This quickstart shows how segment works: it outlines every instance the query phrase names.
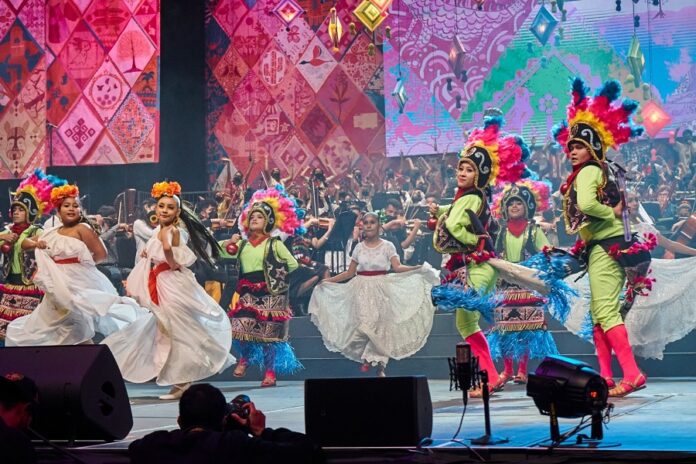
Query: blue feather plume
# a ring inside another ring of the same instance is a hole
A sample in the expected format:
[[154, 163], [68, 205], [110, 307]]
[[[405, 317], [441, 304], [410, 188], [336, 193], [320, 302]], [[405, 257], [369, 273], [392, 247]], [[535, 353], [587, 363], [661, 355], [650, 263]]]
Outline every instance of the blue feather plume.
[[460, 285], [452, 284], [446, 284], [431, 288], [431, 296], [433, 304], [440, 310], [449, 312], [457, 310], [465, 310], [478, 312], [489, 322], [494, 322], [494, 310], [500, 304], [501, 298], [493, 292], [482, 294], [471, 288], [464, 288]]

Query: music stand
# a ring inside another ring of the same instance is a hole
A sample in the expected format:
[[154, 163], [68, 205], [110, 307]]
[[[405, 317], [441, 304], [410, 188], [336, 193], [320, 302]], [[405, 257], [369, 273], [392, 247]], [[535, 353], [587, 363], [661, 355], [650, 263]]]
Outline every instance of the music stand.
[[387, 204], [388, 200], [393, 199], [397, 200], [401, 205], [401, 195], [397, 192], [376, 192], [373, 196], [371, 201], [372, 207], [374, 211], [380, 210], [385, 208]]

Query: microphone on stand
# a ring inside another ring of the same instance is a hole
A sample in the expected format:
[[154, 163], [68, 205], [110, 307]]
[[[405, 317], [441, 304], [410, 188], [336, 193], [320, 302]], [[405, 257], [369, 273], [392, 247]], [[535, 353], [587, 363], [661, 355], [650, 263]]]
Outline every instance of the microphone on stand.
[[465, 342], [459, 342], [456, 346], [456, 354], [455, 359], [457, 380], [459, 387], [463, 392], [465, 397], [468, 391], [472, 386], [473, 369], [472, 364], [472, 355], [471, 346]]

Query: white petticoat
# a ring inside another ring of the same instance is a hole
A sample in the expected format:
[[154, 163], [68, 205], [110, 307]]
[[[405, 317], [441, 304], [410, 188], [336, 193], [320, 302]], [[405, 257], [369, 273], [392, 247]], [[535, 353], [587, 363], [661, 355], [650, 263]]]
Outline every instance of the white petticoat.
[[235, 362], [235, 358], [229, 353], [231, 346], [231, 326], [226, 313], [205, 291], [197, 282], [193, 273], [188, 269], [196, 260], [194, 253], [185, 245], [186, 233], [181, 231], [180, 245], [172, 248], [174, 259], [183, 267], [176, 271], [167, 270], [158, 275], [156, 284], [159, 306], [152, 302], [148, 287], [148, 280], [152, 263], [157, 264], [166, 261], [157, 228], [146, 245], [147, 257], [140, 260], [130, 274], [127, 281], [128, 292], [140, 303], [152, 311], [147, 316], [108, 337], [104, 341], [111, 349], [121, 369], [124, 380], [140, 383], [156, 378], [158, 385], [180, 384], [204, 379], [222, 371]]
[[440, 284], [437, 272], [426, 262], [421, 268], [403, 273], [372, 276], [357, 276], [345, 284], [326, 282], [320, 284], [314, 290], [309, 305], [311, 319], [321, 332], [325, 346], [330, 351], [337, 352], [354, 361], [374, 364], [385, 363], [390, 359], [402, 359], [412, 355], [423, 347], [431, 330], [435, 309], [431, 302], [430, 291], [433, 285]]
[[[60, 234], [58, 226], [43, 233], [40, 239], [48, 245], [46, 250], [36, 249], [37, 272], [33, 281], [45, 294], [43, 300], [31, 314], [14, 320], [7, 328], [6, 346], [73, 345], [88, 342], [95, 336], [95, 332], [107, 335], [146, 315], [147, 311], [139, 306], [133, 299], [119, 296], [116, 290], [106, 276], [96, 268], [91, 254], [85, 243], [78, 239]], [[53, 260], [63, 260], [77, 257], [78, 263], [58, 264]]]
[[[635, 354], [644, 358], [662, 359], [666, 344], [682, 339], [696, 327], [696, 306], [693, 302], [696, 298], [696, 257], [680, 259], [652, 259], [650, 267], [651, 271], [650, 277], [657, 279], [648, 297], [638, 296], [626, 317], [625, 323], [631, 345]], [[576, 334], [581, 331], [583, 321], [589, 308], [590, 296], [589, 279], [586, 275], [579, 282], [574, 282], [575, 276], [570, 276], [566, 281], [578, 291], [581, 297], [576, 300], [566, 323], [567, 329]]]

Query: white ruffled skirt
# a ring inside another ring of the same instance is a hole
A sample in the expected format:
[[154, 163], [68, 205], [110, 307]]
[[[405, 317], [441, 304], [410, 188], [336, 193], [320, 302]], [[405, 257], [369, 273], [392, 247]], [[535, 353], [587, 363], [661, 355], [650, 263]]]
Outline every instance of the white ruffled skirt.
[[[652, 290], [647, 297], [640, 296], [636, 297], [634, 304], [626, 316], [625, 323], [631, 345], [635, 354], [644, 358], [662, 359], [666, 344], [682, 339], [696, 327], [696, 264], [696, 257], [680, 259], [652, 259], [650, 277], [657, 279]], [[570, 276], [567, 280], [581, 295], [575, 302], [566, 323], [567, 329], [576, 334], [588, 332], [583, 328], [589, 309], [590, 294], [589, 279], [586, 275], [579, 282], [574, 282], [574, 276]]]
[[427, 262], [419, 269], [403, 273], [372, 276], [357, 276], [345, 284], [325, 282], [314, 288], [308, 311], [314, 324], [318, 327], [327, 350], [339, 352], [349, 359], [358, 362], [366, 362], [372, 364], [385, 363], [390, 359], [401, 359], [411, 356], [423, 347], [431, 330], [435, 308], [431, 302], [430, 289], [440, 283], [437, 273]]

